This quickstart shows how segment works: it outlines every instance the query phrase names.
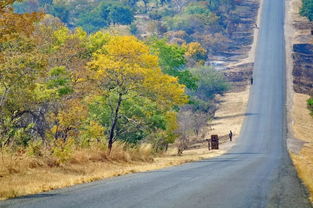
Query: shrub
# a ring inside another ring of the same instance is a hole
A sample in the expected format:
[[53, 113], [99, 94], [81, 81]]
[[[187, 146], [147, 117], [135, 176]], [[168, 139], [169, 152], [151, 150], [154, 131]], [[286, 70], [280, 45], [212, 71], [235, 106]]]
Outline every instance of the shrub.
[[38, 157], [43, 155], [42, 152], [42, 141], [40, 140], [38, 141], [33, 141], [28, 143], [27, 149], [26, 151], [28, 155]]
[[222, 95], [229, 89], [229, 85], [226, 81], [224, 77], [223, 73], [220, 72], [210, 67], [202, 67], [198, 68], [194, 68], [190, 70], [193, 75], [198, 79], [198, 88], [195, 92], [191, 92], [190, 94], [201, 100], [206, 101], [208, 101], [214, 98], [216, 94]]
[[313, 0], [302, 0], [303, 4], [301, 9], [300, 12], [301, 15], [307, 17], [311, 22], [313, 19]]
[[64, 163], [70, 160], [73, 152], [74, 150], [74, 139], [70, 138], [72, 139], [69, 139], [65, 142], [61, 140], [57, 140], [55, 143], [54, 147], [52, 149], [52, 153], [56, 158], [58, 163]]

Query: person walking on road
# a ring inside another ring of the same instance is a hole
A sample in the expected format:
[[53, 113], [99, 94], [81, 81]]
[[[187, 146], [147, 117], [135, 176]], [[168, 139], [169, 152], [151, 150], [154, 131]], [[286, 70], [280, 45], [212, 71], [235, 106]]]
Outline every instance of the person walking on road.
[[254, 81], [252, 76], [250, 79], [251, 86], [252, 84], [253, 86], [253, 81]]
[[231, 142], [232, 140], [233, 134], [231, 130], [230, 129], [229, 138]]

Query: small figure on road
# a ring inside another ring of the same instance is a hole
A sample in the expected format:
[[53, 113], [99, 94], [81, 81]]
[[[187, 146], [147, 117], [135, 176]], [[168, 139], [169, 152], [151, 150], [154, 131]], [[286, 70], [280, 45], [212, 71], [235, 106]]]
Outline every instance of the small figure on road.
[[253, 81], [254, 81], [252, 76], [250, 79], [251, 86], [252, 84], [253, 86]]
[[229, 138], [231, 142], [232, 140], [233, 134], [231, 130], [230, 129]]
[[255, 28], [258, 29], [260, 28], [258, 26], [255, 22]]
[[210, 139], [206, 139], [206, 140], [208, 143], [208, 149], [210, 152], [211, 148], [211, 140]]

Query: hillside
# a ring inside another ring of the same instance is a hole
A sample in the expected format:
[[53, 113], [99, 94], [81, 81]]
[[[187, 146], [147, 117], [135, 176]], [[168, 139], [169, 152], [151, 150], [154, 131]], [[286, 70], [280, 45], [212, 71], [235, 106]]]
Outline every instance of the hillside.
[[176, 43], [180, 44], [194, 42], [199, 42], [208, 52], [208, 61], [215, 61], [221, 59], [237, 60], [246, 57], [253, 40], [253, 28], [254, 30], [258, 6], [258, 0], [253, 0], [245, 1], [241, 0], [213, 1], [193, 0], [175, 1], [159, 1], [155, 0], [145, 1], [135, 1], [119, 0], [102, 2], [100, 1], [54, 1], [33, 0], [15, 4], [16, 11], [21, 12], [44, 11], [57, 17], [64, 23], [71, 28], [80, 27], [89, 32], [94, 32], [98, 30], [112, 28], [119, 30], [118, 25], [125, 25], [129, 27], [129, 33], [135, 34], [137, 37], [146, 38], [150, 36], [166, 37], [172, 43]]

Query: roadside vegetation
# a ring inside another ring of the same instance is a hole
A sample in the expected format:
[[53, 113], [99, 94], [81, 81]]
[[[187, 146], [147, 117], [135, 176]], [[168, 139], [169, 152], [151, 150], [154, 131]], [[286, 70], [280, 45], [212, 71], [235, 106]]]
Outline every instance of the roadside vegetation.
[[[293, 161], [297, 169], [299, 175], [302, 180], [307, 187], [310, 193], [310, 199], [313, 203], [313, 162], [313, 144], [312, 146], [313, 138], [312, 134], [313, 124], [313, 100], [312, 96], [311, 89], [301, 90], [304, 86], [303, 82], [294, 83], [298, 90], [295, 91], [293, 99], [293, 112], [292, 116], [294, 123], [293, 125], [294, 137], [302, 141], [303, 145], [299, 151], [300, 152], [295, 151], [295, 152], [291, 154]], [[301, 5], [300, 7], [296, 6], [293, 13], [292, 10], [289, 15], [293, 15], [294, 18], [290, 25], [296, 23], [300, 25], [305, 25], [303, 28], [295, 27], [297, 36], [296, 34], [293, 38], [293, 41], [297, 43], [299, 42], [294, 40], [300, 40], [300, 43], [309, 45], [313, 44], [303, 37], [311, 37], [311, 29], [310, 22], [313, 21], [313, 0], [300, 0], [296, 1], [292, 1], [293, 5]], [[302, 67], [302, 71], [307, 71], [311, 70], [305, 63]], [[307, 56], [302, 54], [302, 59], [305, 58], [309, 62], [311, 62], [311, 56]], [[305, 20], [305, 18], [301, 18], [300, 15], [305, 17], [309, 20]], [[294, 67], [298, 64], [294, 61]], [[309, 82], [313, 78], [308, 77]], [[300, 9], [300, 13], [298, 14], [298, 9]]]
[[[0, 2], [0, 185], [0, 198], [4, 198], [61, 187], [69, 184], [57, 184], [47, 187], [41, 183], [31, 191], [11, 189], [6, 181], [13, 181], [17, 178], [42, 175], [42, 181], [49, 181], [42, 173], [52, 171], [60, 170], [64, 173], [86, 175], [85, 179], [76, 179], [74, 183], [86, 182], [104, 177], [92, 175], [101, 166], [109, 166], [117, 163], [128, 164], [134, 162], [150, 162], [167, 151], [170, 145], [177, 147], [177, 153], [181, 155], [187, 149], [190, 138], [205, 139], [208, 123], [216, 111], [215, 96], [224, 94], [229, 88], [223, 74], [205, 65], [210, 48], [214, 45], [205, 43], [199, 32], [203, 24], [221, 38], [226, 25], [222, 15], [232, 5], [221, 1], [212, 2], [202, 1], [125, 1], [51, 1], [35, 0], [29, 1], [5, 0]], [[159, 24], [164, 21], [166, 25], [159, 25], [157, 30], [146, 37], [140, 30], [138, 15], [149, 15], [149, 22], [155, 21]], [[121, 31], [122, 25], [127, 26], [125, 32]], [[89, 167], [87, 171], [82, 166]]]

